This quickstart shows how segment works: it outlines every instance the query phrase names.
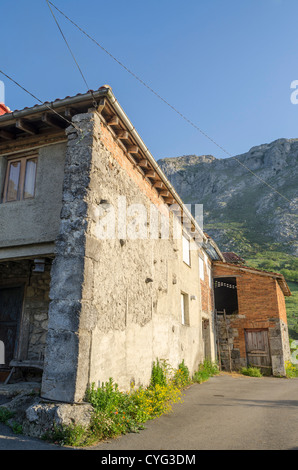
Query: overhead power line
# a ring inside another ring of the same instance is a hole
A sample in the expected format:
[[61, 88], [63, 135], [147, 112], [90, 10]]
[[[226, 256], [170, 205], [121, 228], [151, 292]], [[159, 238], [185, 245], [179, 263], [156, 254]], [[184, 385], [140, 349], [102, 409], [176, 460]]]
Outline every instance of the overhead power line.
[[74, 128], [81, 133], [83, 132], [76, 124], [68, 120], [66, 117], [59, 113], [54, 109], [46, 103], [41, 100], [31, 92], [7, 74], [4, 71], [0, 70], [0, 73], [20, 88], [40, 103], [47, 107], [49, 110], [65, 121]]
[[[228, 156], [236, 161], [243, 167], [260, 181], [288, 202], [292, 202], [289, 199], [277, 190], [265, 180], [258, 175], [248, 167], [236, 157], [231, 154], [224, 148], [220, 145], [212, 138], [207, 134], [198, 126], [194, 123], [176, 108], [172, 105], [166, 100], [158, 93], [125, 65], [112, 54], [92, 37], [76, 23], [57, 7], [54, 3], [49, 0], [45, 1], [50, 4], [62, 15], [71, 23], [100, 48], [125, 70], [145, 87], [159, 99], [176, 113], [184, 120], [198, 131], [221, 150]], [[62, 32], [59, 26], [58, 26], [61, 32]]]
[[92, 94], [93, 99], [93, 103], [96, 109], [97, 105], [97, 104], [92, 91], [89, 86], [80, 66], [79, 65], [69, 44], [60, 26], [50, 5], [48, 0], [46, 0], [46, 2], [48, 6], [56, 24], [69, 51], [81, 75], [86, 86], [88, 91]]

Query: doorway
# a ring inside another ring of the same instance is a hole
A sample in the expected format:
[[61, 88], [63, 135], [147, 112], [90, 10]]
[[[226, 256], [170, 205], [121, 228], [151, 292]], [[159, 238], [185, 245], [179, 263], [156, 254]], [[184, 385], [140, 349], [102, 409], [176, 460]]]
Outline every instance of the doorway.
[[9, 371], [10, 367], [9, 366], [10, 362], [16, 357], [18, 348], [20, 324], [23, 304], [23, 294], [24, 290], [23, 286], [16, 286], [12, 287], [0, 287], [0, 340], [4, 345], [4, 364], [0, 364], [0, 381], [5, 380], [5, 372]]
[[245, 338], [247, 358], [247, 362], [249, 366], [261, 368], [263, 372], [268, 371], [266, 372], [271, 373], [271, 367], [272, 369], [268, 333], [268, 329], [245, 329]]

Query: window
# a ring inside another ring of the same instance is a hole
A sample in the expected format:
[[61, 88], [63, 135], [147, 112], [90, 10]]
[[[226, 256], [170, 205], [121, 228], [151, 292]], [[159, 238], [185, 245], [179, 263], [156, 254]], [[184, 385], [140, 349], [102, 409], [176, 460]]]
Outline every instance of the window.
[[183, 233], [182, 237], [183, 249], [183, 260], [186, 264], [190, 266], [190, 241]]
[[207, 273], [209, 281], [209, 286], [211, 289], [212, 285], [212, 275], [210, 265], [207, 264]]
[[188, 295], [184, 293], [181, 292], [181, 321], [182, 325], [189, 325], [189, 310]]
[[17, 159], [12, 159], [8, 161], [3, 198], [3, 202], [17, 201], [25, 199], [33, 198], [35, 194], [35, 186], [37, 162], [37, 157], [24, 157]]
[[202, 259], [199, 255], [199, 269], [200, 279], [204, 281], [204, 262], [203, 257]]
[[238, 314], [238, 305], [237, 286], [236, 277], [223, 277], [221, 278], [216, 278], [214, 281], [214, 286], [215, 308], [219, 314], [226, 313], [227, 315]]

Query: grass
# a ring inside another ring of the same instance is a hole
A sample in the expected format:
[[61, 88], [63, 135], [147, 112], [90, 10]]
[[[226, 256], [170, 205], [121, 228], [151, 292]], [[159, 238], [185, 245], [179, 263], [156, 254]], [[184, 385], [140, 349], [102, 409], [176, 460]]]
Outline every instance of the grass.
[[241, 374], [252, 377], [262, 377], [263, 375], [260, 370], [259, 368], [253, 367], [244, 367], [240, 370]]
[[86, 400], [93, 406], [93, 415], [90, 425], [86, 428], [77, 425], [69, 426], [59, 426], [55, 425], [44, 435], [44, 439], [63, 445], [78, 447], [88, 446], [107, 438], [113, 438], [125, 433], [138, 432], [144, 428], [145, 423], [162, 415], [171, 412], [173, 404], [182, 402], [182, 390], [194, 383], [202, 383], [210, 377], [219, 373], [217, 365], [207, 360], [200, 364], [195, 374], [191, 378], [188, 367], [182, 360], [177, 369], [173, 369], [165, 360], [157, 360], [153, 363], [150, 383], [147, 388], [140, 387], [136, 389], [133, 384], [128, 392], [120, 391], [118, 386], [111, 377], [109, 381], [96, 388], [93, 383], [86, 393]]

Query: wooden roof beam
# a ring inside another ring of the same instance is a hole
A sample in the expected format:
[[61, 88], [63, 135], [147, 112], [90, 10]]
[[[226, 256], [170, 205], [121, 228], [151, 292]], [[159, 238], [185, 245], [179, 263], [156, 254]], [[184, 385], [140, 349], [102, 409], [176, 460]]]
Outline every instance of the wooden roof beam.
[[128, 140], [129, 136], [129, 135], [128, 131], [124, 130], [119, 130], [121, 131], [116, 131], [117, 138], [121, 140]]
[[75, 115], [79, 113], [75, 110], [76, 109], [70, 107], [66, 107], [64, 111], [64, 114], [66, 118], [70, 119]]
[[18, 129], [22, 130], [22, 131], [31, 135], [36, 135], [37, 133], [37, 129], [31, 124], [27, 122], [23, 119], [17, 119], [16, 124], [15, 124]]
[[15, 138], [15, 134], [11, 132], [4, 130], [0, 130], [0, 138], [7, 140], [13, 140]]
[[155, 187], [153, 188], [160, 189], [158, 188], [163, 189], [165, 187], [164, 183], [161, 181], [157, 181], [153, 186]]
[[149, 171], [145, 171], [145, 175], [147, 178], [156, 179], [158, 177], [157, 173], [153, 170], [147, 170]]
[[65, 127], [63, 123], [58, 119], [54, 117], [48, 113], [43, 113], [42, 116], [42, 122], [50, 126], [51, 127], [62, 129], [66, 128]]
[[139, 160], [138, 165], [143, 168], [147, 168], [150, 169], [150, 167], [148, 162], [149, 161], [145, 159], [140, 161]]
[[110, 126], [115, 126], [119, 125], [120, 120], [119, 119], [117, 115], [115, 115], [106, 123]]
[[170, 205], [175, 204], [176, 201], [175, 200], [173, 197], [168, 197], [164, 198], [165, 202]]
[[100, 114], [104, 108], [106, 104], [106, 100], [107, 99], [104, 98], [100, 99], [100, 100], [97, 107], [97, 110]]
[[[127, 152], [133, 154], [138, 154], [139, 152], [139, 147], [135, 145], [131, 145], [127, 147]], [[144, 161], [143, 159], [142, 162]], [[140, 166], [142, 166], [141, 164]]]

